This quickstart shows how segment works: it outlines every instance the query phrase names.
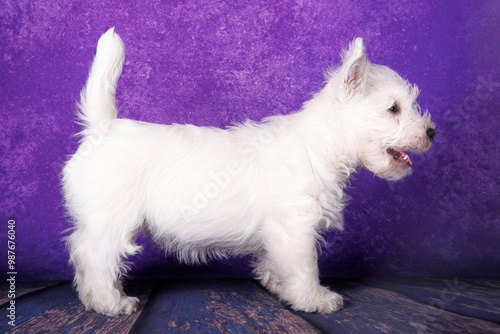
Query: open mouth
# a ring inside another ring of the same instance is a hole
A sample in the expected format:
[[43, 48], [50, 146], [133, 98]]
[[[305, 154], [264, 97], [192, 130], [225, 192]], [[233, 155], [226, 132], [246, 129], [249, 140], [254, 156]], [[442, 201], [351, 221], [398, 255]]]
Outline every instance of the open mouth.
[[394, 160], [398, 161], [398, 162], [406, 164], [408, 166], [412, 166], [412, 163], [409, 157], [404, 151], [394, 148], [388, 148], [386, 152], [392, 156]]

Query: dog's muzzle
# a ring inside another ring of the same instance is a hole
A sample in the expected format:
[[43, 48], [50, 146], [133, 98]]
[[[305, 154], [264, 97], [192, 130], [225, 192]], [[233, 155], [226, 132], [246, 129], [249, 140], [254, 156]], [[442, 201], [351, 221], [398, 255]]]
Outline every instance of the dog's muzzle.
[[436, 132], [434, 128], [427, 128], [426, 133], [428, 137], [430, 140], [431, 141], [433, 140], [436, 134]]

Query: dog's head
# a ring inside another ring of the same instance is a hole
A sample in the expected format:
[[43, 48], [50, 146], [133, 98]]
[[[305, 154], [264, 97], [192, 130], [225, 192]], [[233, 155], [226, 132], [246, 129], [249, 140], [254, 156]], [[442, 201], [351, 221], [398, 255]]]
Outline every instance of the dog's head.
[[362, 38], [356, 38], [342, 56], [343, 62], [340, 68], [331, 73], [329, 81], [334, 92], [335, 103], [341, 105], [339, 111], [345, 130], [350, 132], [356, 143], [357, 157], [363, 166], [377, 175], [389, 180], [396, 180], [408, 175], [411, 171], [412, 162], [407, 152], [422, 152], [428, 149], [436, 133], [428, 112], [422, 113], [416, 99], [419, 94], [418, 88], [401, 78], [396, 72], [385, 66], [373, 64], [367, 60]]

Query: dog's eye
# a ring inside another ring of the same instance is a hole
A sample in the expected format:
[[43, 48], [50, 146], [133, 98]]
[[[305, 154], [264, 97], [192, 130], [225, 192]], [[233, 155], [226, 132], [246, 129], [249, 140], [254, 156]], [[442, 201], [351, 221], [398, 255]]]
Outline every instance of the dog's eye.
[[395, 103], [390, 109], [389, 107], [389, 111], [390, 111], [395, 114], [397, 113], [399, 109], [397, 104]]

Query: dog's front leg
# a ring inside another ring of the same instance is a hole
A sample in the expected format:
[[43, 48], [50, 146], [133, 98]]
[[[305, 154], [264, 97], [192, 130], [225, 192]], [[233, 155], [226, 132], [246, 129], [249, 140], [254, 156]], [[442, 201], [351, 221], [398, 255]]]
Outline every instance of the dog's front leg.
[[258, 278], [265, 287], [290, 304], [294, 310], [309, 312], [331, 313], [343, 308], [343, 299], [340, 295], [320, 285], [317, 261], [316, 240], [317, 234], [314, 228], [308, 224], [301, 225], [295, 224], [290, 226], [278, 225], [272, 226], [265, 234], [265, 249], [258, 255], [259, 261], [256, 267], [255, 272]]

